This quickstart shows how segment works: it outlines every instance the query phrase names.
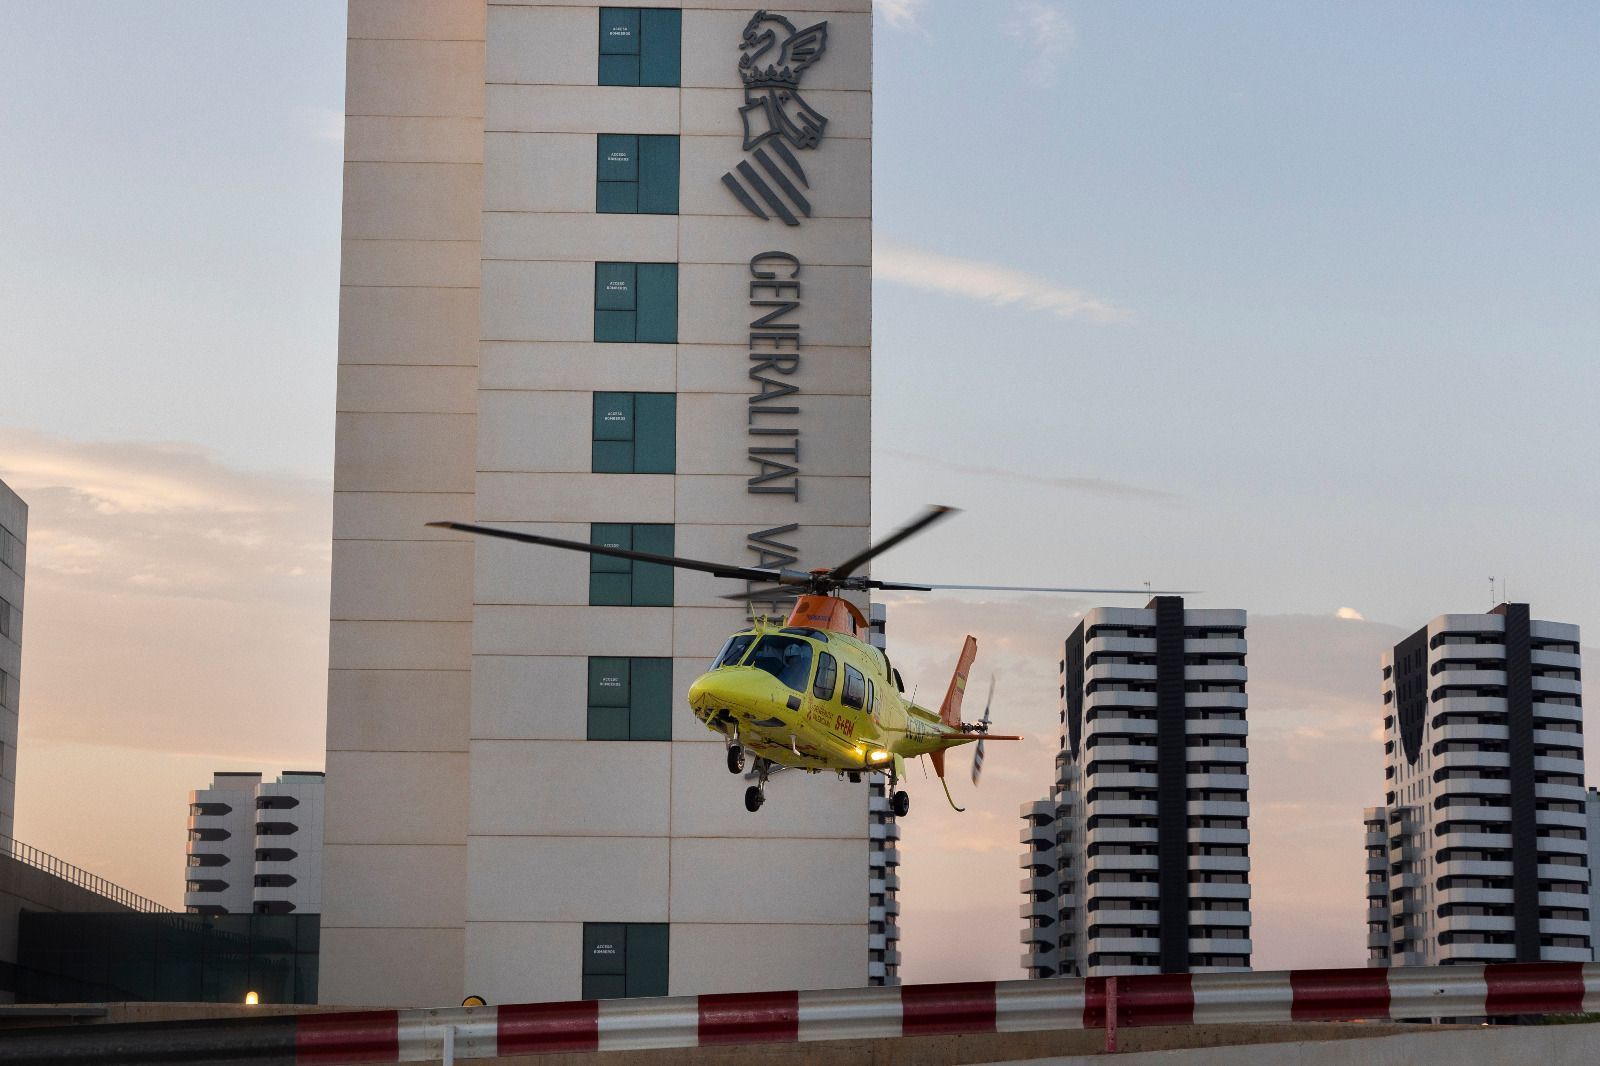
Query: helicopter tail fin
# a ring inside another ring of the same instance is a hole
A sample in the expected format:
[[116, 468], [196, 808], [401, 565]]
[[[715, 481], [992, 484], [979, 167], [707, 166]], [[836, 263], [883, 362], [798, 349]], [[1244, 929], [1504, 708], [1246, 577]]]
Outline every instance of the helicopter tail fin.
[[[976, 657], [977, 643], [975, 637], [968, 635], [966, 639], [953, 676], [939, 712], [940, 719], [945, 726], [959, 731], [961, 727], [960, 711], [969, 673]], [[941, 750], [929, 753], [929, 759], [941, 781], [945, 775], [945, 752]]]

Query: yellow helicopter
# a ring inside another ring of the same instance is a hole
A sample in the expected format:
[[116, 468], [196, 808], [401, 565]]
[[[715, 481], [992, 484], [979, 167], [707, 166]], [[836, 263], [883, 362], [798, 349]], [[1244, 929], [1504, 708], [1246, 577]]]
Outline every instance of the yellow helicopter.
[[858, 608], [836, 593], [847, 591], [932, 591], [937, 589], [1122, 594], [1149, 590], [890, 583], [855, 575], [867, 562], [954, 512], [938, 505], [891, 536], [833, 568], [804, 571], [759, 569], [624, 549], [466, 523], [436, 522], [429, 525], [463, 532], [698, 571], [732, 579], [797, 589], [799, 597], [785, 622], [763, 618], [728, 639], [709, 669], [691, 684], [687, 699], [697, 718], [725, 739], [729, 772], [743, 773], [747, 753], [754, 758], [757, 782], [746, 790], [745, 807], [753, 813], [764, 804], [767, 778], [778, 767], [833, 773], [857, 782], [865, 772], [886, 774], [895, 815], [908, 814], [910, 797], [897, 787], [908, 759], [927, 755], [955, 810], [945, 777], [945, 753], [951, 748], [983, 740], [1021, 740], [988, 733], [988, 708], [979, 724], [963, 723], [959, 713], [978, 642], [968, 635], [939, 710], [918, 706], [904, 694], [904, 684], [885, 653], [865, 640], [869, 625]]

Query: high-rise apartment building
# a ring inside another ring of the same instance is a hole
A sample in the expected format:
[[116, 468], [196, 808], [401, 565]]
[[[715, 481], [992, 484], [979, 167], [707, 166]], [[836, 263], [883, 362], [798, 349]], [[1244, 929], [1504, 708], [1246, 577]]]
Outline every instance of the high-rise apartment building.
[[263, 782], [261, 773], [215, 772], [211, 787], [190, 792], [186, 862], [185, 907], [188, 912], [203, 914], [253, 914], [321, 913], [324, 773], [286, 770], [275, 782]]
[[1143, 609], [1101, 608], [1090, 611], [1067, 640], [1061, 664], [1062, 729], [1056, 779], [1049, 798], [1023, 806], [1023, 966], [1030, 976], [1091, 976], [1157, 972], [1174, 973], [1248, 969], [1251, 955], [1245, 612], [1241, 610], [1186, 610], [1181, 597], [1157, 596]]
[[26, 537], [28, 506], [4, 482], [0, 482], [0, 837], [10, 840], [14, 834], [15, 791], [20, 689], [20, 673]]
[[742, 807], [743, 780], [726, 772], [722, 744], [687, 712], [681, 694], [750, 610], [782, 609], [713, 578], [427, 529], [428, 520], [474, 521], [665, 553], [771, 566], [827, 565], [867, 546], [870, 520], [871, 2], [815, 0], [760, 11], [715, 0], [616, 5], [449, 0], [414, 5], [350, 0], [328, 744], [329, 780], [320, 995], [326, 1003], [457, 1003], [468, 992], [502, 1002], [865, 984], [870, 958], [868, 787], [799, 774], [755, 816]]
[[1384, 806], [1366, 809], [1368, 965], [1423, 965], [1519, 961], [1588, 961], [1592, 958], [1587, 798], [1584, 787], [1579, 631], [1576, 625], [1531, 619], [1528, 604], [1504, 603], [1485, 614], [1442, 614], [1384, 654], [1381, 660], [1386, 792]]

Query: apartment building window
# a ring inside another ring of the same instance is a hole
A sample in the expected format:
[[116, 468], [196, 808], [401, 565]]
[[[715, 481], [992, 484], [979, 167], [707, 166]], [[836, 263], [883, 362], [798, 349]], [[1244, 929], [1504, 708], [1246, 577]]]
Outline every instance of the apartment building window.
[[592, 471], [596, 473], [645, 473], [668, 474], [675, 472], [676, 412], [676, 395], [671, 393], [596, 392], [593, 397], [592, 430]]
[[0, 564], [11, 570], [15, 571], [19, 562], [21, 542], [5, 526], [0, 526]]
[[589, 657], [588, 662], [588, 695], [587, 738], [592, 741], [630, 740], [635, 741], [669, 741], [671, 737], [671, 710], [673, 706], [672, 659], [666, 658]]
[[13, 625], [12, 621], [13, 609], [11, 604], [6, 600], [0, 597], [0, 637], [11, 637]]
[[596, 264], [594, 328], [594, 341], [599, 342], [628, 343], [677, 343], [677, 306], [678, 268], [676, 263], [636, 263], [602, 262]]
[[669, 950], [669, 926], [665, 923], [583, 923], [582, 998], [586, 1000], [632, 997], [666, 996]]
[[599, 16], [599, 45], [598, 84], [617, 86], [679, 86], [681, 78], [681, 11], [673, 9], [602, 7]]
[[[591, 555], [590, 606], [671, 606], [673, 601], [673, 571], [666, 565]], [[607, 524], [595, 523], [591, 525], [590, 543], [664, 555], [672, 555], [674, 548], [674, 530], [671, 524]]]
[[9, 708], [12, 704], [12, 679], [10, 673], [0, 669], [0, 706]]
[[679, 138], [674, 135], [599, 134], [597, 140], [596, 212], [601, 213], [635, 213], [676, 215], [679, 210]]

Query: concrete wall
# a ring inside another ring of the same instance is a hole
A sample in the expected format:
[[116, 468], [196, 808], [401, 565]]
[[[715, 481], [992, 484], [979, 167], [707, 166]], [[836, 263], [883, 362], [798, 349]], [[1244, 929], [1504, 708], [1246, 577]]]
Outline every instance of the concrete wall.
[[[17, 960], [19, 915], [24, 910], [52, 912], [126, 912], [131, 909], [95, 893], [5, 855], [0, 855], [0, 976], [10, 978], [10, 968]], [[0, 1002], [15, 1002], [8, 980], [6, 988], [0, 988]]]

